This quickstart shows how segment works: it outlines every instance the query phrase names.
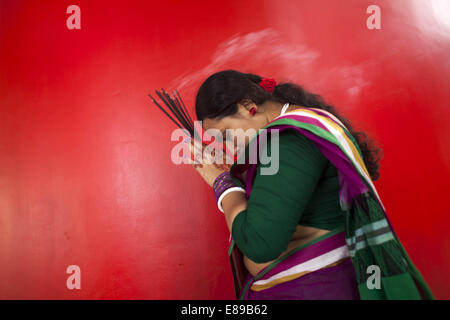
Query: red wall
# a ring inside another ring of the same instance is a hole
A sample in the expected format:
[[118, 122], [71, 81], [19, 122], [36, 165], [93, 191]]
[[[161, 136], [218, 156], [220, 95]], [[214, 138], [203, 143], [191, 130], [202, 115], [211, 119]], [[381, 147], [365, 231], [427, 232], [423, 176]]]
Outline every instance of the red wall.
[[[172, 126], [146, 95], [156, 88], [178, 88], [192, 112], [196, 89], [207, 76], [219, 70], [232, 68], [298, 83], [321, 95], [351, 120], [356, 128], [367, 131], [384, 149], [380, 179], [375, 183], [397, 233], [411, 257], [438, 298], [450, 298], [450, 204], [448, 199], [450, 174], [450, 93], [448, 86], [450, 75], [450, 4], [447, 0], [345, 1], [134, 1], [75, 1], [81, 10], [81, 30], [68, 30], [66, 25], [68, 1], [13, 1], [0, 1], [0, 299], [233, 299], [234, 295], [227, 253], [228, 231], [222, 215], [216, 208], [212, 191], [190, 166], [175, 166], [170, 160]], [[81, 290], [66, 289], [66, 267], [77, 264], [81, 269]], [[366, 8], [373, 3], [381, 8], [381, 30], [368, 30]]]

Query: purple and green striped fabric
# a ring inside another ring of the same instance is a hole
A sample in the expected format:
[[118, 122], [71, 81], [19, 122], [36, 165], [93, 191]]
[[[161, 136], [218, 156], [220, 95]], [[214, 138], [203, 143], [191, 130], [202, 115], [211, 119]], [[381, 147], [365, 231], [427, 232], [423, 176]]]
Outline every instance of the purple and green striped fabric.
[[[432, 294], [425, 281], [410, 259], [397, 236], [386, 214], [385, 209], [366, 167], [359, 147], [347, 128], [333, 115], [325, 110], [314, 108], [299, 108], [277, 117], [263, 128], [268, 133], [273, 130], [284, 130], [293, 129], [311, 140], [328, 160], [338, 169], [340, 187], [339, 196], [341, 207], [345, 214], [345, 242], [355, 272], [360, 299], [434, 299]], [[232, 175], [241, 172], [247, 171], [245, 183], [246, 197], [250, 197], [258, 162], [249, 163], [248, 158], [253, 159], [258, 157], [256, 153], [260, 144], [261, 130], [250, 141], [242, 157], [231, 168]], [[231, 236], [229, 251], [237, 297], [242, 297], [251, 289], [243, 283], [244, 267], [238, 260], [242, 255]], [[368, 284], [371, 274], [366, 271], [376, 265], [381, 271], [380, 288], [373, 289]], [[272, 273], [283, 274], [286, 264], [269, 265]], [[290, 255], [286, 255], [282, 258], [298, 262], [295, 255], [302, 255], [301, 250]], [[246, 283], [257, 284], [259, 274]], [[285, 282], [260, 291], [271, 290], [278, 286], [286, 286]], [[290, 280], [298, 283], [307, 275]], [[308, 277], [322, 270], [307, 273]], [[307, 252], [314, 252], [314, 247], [310, 247]], [[255, 143], [258, 148], [248, 147]], [[247, 272], [246, 279], [250, 277]]]

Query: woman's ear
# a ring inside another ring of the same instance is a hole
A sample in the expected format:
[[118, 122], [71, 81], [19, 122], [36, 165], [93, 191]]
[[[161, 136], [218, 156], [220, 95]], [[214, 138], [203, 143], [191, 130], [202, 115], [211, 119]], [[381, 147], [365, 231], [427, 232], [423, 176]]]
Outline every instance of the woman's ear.
[[258, 108], [258, 107], [252, 100], [245, 98], [247, 99], [242, 99], [238, 104], [238, 108], [241, 107], [243, 111], [250, 112], [250, 111], [253, 107], [256, 111]]

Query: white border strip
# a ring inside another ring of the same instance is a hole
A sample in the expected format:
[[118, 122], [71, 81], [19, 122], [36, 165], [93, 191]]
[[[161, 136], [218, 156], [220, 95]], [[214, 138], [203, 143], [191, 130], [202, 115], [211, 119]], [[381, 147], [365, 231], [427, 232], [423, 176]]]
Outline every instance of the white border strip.
[[347, 245], [342, 246], [337, 248], [324, 254], [310, 260], [306, 261], [274, 275], [267, 279], [259, 280], [256, 281], [252, 284], [259, 285], [263, 285], [278, 279], [299, 273], [306, 271], [315, 271], [333, 263], [350, 256]]

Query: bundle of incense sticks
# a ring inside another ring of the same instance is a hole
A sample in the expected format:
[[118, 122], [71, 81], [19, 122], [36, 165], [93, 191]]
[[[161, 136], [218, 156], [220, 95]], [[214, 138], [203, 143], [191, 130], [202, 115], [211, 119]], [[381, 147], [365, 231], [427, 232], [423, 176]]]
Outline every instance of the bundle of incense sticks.
[[[166, 109], [160, 104], [149, 93], [148, 95], [152, 100], [155, 105], [179, 128], [184, 129], [193, 137], [202, 137], [201, 133], [195, 134], [195, 130], [193, 121], [179, 93], [176, 89], [172, 91], [172, 96], [163, 89], [159, 90], [161, 91], [155, 90], [155, 92], [159, 97], [163, 103], [166, 107]], [[214, 164], [217, 168], [228, 171], [230, 170], [231, 165], [226, 163], [226, 155], [224, 151], [223, 153], [224, 157], [222, 163], [223, 164], [215, 163]], [[207, 145], [202, 140], [202, 149], [204, 150]], [[194, 164], [194, 167], [202, 167], [202, 164]], [[215, 150], [211, 152], [214, 157]]]

